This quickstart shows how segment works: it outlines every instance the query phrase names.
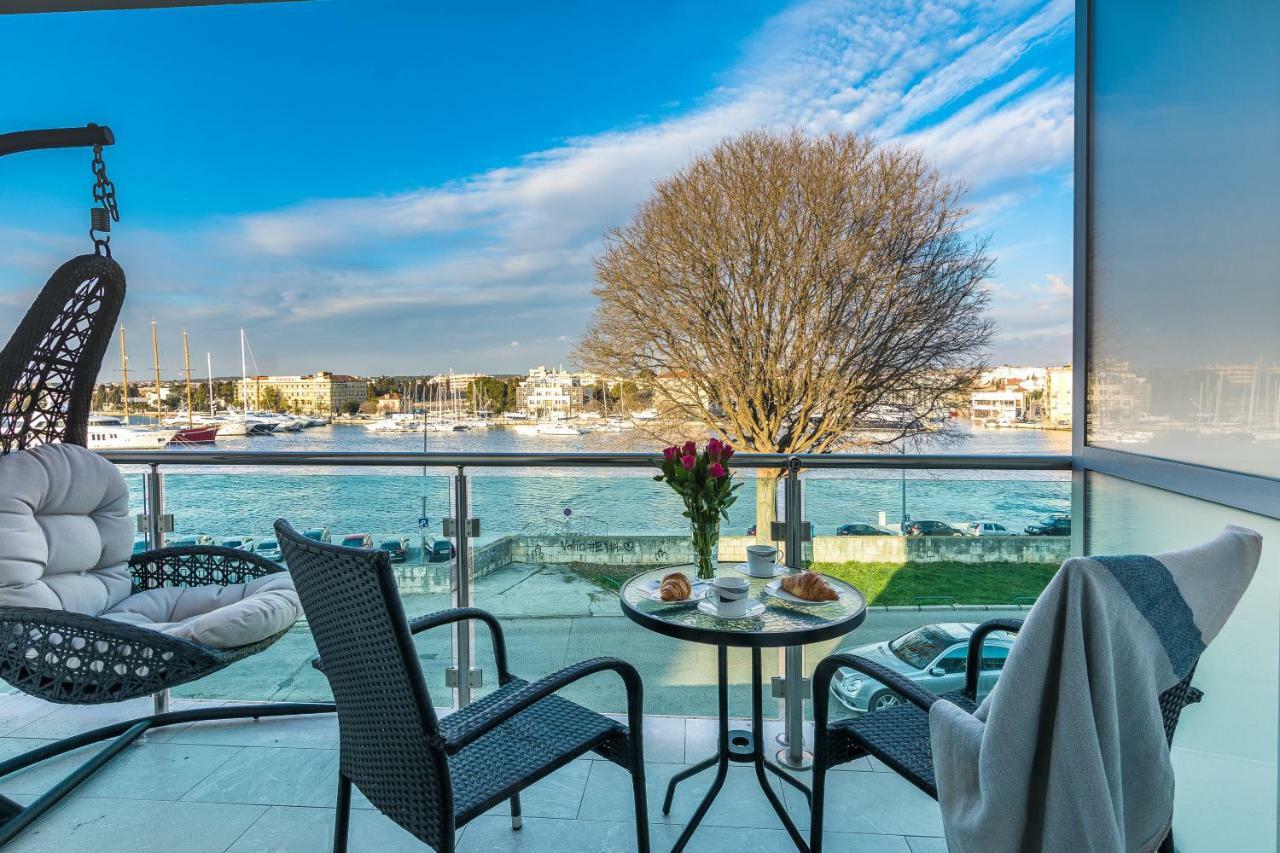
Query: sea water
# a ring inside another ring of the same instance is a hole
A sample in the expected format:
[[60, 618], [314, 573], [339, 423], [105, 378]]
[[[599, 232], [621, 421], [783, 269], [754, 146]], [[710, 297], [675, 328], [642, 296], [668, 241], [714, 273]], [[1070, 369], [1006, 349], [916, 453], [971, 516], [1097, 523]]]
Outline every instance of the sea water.
[[[174, 515], [176, 532], [203, 533], [218, 539], [235, 534], [269, 538], [275, 518], [288, 518], [297, 528], [328, 527], [334, 536], [360, 532], [375, 535], [439, 536], [442, 517], [452, 513], [452, 468], [405, 468], [181, 466], [183, 448], [174, 447], [174, 465], [164, 465], [166, 512]], [[1016, 532], [1050, 514], [1070, 511], [1070, 478], [1067, 472], [974, 471], [822, 471], [804, 475], [805, 514], [817, 535], [832, 535], [839, 525], [852, 522], [897, 524], [905, 511], [914, 520], [932, 519], [957, 524], [975, 520], [995, 521]], [[577, 533], [599, 535], [679, 533], [687, 531], [679, 499], [645, 469], [589, 468], [469, 468], [472, 515], [481, 519], [483, 538], [507, 534]], [[337, 424], [294, 433], [257, 437], [219, 439], [216, 450], [329, 451], [582, 452], [653, 450], [659, 443], [637, 431], [558, 437], [524, 437], [504, 429], [422, 434], [371, 432], [358, 425]], [[972, 429], [961, 421], [960, 439], [943, 447], [923, 442], [912, 451], [996, 454], [1070, 452], [1070, 433], [1024, 429]], [[740, 497], [723, 528], [724, 535], [745, 534], [755, 516], [755, 473], [740, 469]], [[126, 468], [136, 512], [141, 512], [142, 475]]]

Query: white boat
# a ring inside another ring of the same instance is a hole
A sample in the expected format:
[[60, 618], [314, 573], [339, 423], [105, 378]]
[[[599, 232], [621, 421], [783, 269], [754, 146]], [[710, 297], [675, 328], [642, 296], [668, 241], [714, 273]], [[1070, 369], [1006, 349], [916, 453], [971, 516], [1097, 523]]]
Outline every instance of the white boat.
[[176, 434], [177, 430], [142, 428], [118, 424], [93, 424], [92, 419], [88, 429], [88, 447], [92, 450], [156, 450], [165, 448]]
[[563, 422], [552, 422], [550, 423], [542, 423], [537, 425], [537, 434], [549, 436], [578, 436], [584, 434], [586, 431]]
[[631, 415], [632, 419], [639, 421], [652, 421], [658, 418], [658, 412], [654, 409], [650, 408], [634, 412]]
[[515, 434], [525, 436], [535, 436], [539, 434], [539, 424], [535, 423], [517, 423], [512, 428]]
[[394, 413], [384, 418], [365, 424], [366, 429], [373, 432], [404, 433], [409, 432], [419, 432], [423, 430], [424, 426], [414, 415]]

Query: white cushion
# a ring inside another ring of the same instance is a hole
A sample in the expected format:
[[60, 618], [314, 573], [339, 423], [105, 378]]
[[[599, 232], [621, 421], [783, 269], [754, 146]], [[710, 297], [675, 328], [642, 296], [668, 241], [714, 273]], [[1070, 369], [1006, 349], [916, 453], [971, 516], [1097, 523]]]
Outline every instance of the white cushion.
[[284, 571], [257, 578], [244, 584], [157, 588], [131, 595], [104, 613], [102, 617], [171, 635], [214, 648], [229, 649], [258, 642], [290, 627], [302, 615], [301, 605], [290, 576]]
[[132, 551], [133, 531], [125, 482], [115, 466], [83, 447], [63, 444], [48, 444], [0, 456], [0, 605], [41, 607], [97, 615], [124, 599], [131, 590], [131, 576], [127, 563]]

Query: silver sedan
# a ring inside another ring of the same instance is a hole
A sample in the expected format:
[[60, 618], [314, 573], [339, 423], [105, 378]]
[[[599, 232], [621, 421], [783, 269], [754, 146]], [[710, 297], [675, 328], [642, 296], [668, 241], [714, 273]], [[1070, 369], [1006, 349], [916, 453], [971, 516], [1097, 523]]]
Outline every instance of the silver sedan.
[[[937, 695], [962, 688], [965, 682], [968, 641], [977, 623], [941, 623], [918, 627], [890, 641], [838, 649], [843, 652], [863, 657], [898, 672]], [[887, 709], [901, 704], [902, 700], [898, 694], [872, 678], [847, 668], [842, 668], [836, 672], [831, 684], [831, 694], [846, 708], [856, 713]], [[985, 639], [979, 678], [979, 700], [995, 685], [1013, 642], [1013, 635], [998, 630]]]

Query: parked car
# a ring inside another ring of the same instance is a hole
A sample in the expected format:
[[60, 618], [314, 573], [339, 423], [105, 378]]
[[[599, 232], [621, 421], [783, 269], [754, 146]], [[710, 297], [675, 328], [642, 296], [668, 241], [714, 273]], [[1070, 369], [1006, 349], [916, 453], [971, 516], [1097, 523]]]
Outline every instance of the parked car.
[[168, 536], [166, 543], [167, 547], [188, 547], [214, 545], [214, 541], [211, 536], [204, 534], [184, 535]]
[[407, 558], [407, 551], [409, 542], [408, 537], [401, 536], [384, 539], [379, 546], [379, 549], [388, 553], [391, 562], [404, 562]]
[[344, 547], [370, 550], [374, 547], [371, 535], [367, 533], [345, 534], [341, 539], [339, 544]]
[[906, 531], [908, 536], [946, 536], [959, 537], [965, 535], [962, 531], [943, 522], [931, 520], [911, 521]]
[[747, 528], [746, 535], [751, 536], [755, 536], [757, 529], [757, 524], [752, 524]]
[[331, 543], [331, 537], [330, 529], [326, 527], [306, 529], [303, 533], [303, 537], [322, 543]]
[[974, 521], [965, 525], [964, 532], [971, 536], [1005, 536], [1016, 535], [1015, 532], [1010, 530], [1001, 524], [989, 521]]
[[429, 547], [427, 557], [429, 563], [446, 562], [452, 559], [456, 556], [456, 549], [450, 539], [440, 538], [434, 540]]
[[[978, 623], [940, 623], [918, 627], [890, 641], [838, 649], [865, 658], [904, 675], [936, 695], [964, 687], [968, 641]], [[897, 707], [903, 700], [897, 693], [870, 677], [847, 668], [840, 668], [831, 682], [831, 694], [845, 707], [857, 714]], [[1013, 635], [1001, 630], [989, 635], [984, 643], [979, 680], [979, 699], [996, 683], [1013, 643]]]
[[283, 557], [279, 542], [273, 538], [269, 538], [261, 541], [256, 544], [253, 552], [258, 556], [277, 562], [283, 562]]
[[1055, 514], [1042, 522], [1025, 527], [1026, 535], [1039, 536], [1069, 536], [1071, 532], [1071, 517], [1067, 514]]
[[862, 523], [846, 523], [836, 528], [836, 535], [841, 536], [860, 536], [883, 535], [893, 535], [888, 531], [884, 530], [873, 525]]
[[245, 536], [241, 537], [229, 537], [224, 539], [219, 543], [222, 547], [239, 549], [241, 550], [252, 551], [256, 539], [252, 536]]

